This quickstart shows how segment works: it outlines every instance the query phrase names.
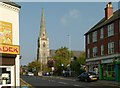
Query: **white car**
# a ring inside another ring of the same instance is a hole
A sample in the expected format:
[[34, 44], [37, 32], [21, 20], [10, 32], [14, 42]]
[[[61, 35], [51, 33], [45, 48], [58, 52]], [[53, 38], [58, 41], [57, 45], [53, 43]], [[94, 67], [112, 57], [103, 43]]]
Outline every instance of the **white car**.
[[30, 76], [34, 76], [34, 73], [30, 72], [29, 71], [27, 75]]

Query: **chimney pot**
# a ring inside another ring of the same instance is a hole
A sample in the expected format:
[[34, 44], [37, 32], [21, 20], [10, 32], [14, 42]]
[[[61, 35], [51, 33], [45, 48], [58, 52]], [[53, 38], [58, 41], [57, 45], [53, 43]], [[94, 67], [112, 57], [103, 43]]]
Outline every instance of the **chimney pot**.
[[105, 12], [105, 18], [108, 19], [113, 15], [113, 11], [112, 2], [110, 2], [106, 5]]

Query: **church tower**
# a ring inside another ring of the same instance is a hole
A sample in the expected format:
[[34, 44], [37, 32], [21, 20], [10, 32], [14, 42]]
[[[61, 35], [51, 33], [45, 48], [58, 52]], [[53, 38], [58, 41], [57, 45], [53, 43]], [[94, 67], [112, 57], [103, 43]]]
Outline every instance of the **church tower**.
[[37, 60], [41, 62], [39, 63], [46, 64], [47, 64], [47, 63], [49, 56], [50, 52], [49, 47], [49, 39], [47, 35], [46, 28], [45, 20], [44, 15], [44, 10], [42, 7], [42, 15], [41, 19], [40, 32], [38, 39], [38, 43], [37, 56]]

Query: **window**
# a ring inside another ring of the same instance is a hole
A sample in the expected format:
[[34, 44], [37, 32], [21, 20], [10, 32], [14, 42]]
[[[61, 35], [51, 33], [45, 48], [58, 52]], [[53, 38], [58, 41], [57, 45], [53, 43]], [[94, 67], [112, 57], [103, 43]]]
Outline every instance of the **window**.
[[120, 39], [119, 41], [119, 52], [120, 50]]
[[46, 54], [44, 52], [43, 56], [45, 57]]
[[93, 57], [96, 57], [97, 55], [97, 47], [94, 47], [93, 50]]
[[89, 45], [90, 41], [90, 35], [87, 35], [87, 42]]
[[114, 35], [114, 24], [113, 23], [109, 25], [108, 26], [108, 37]]
[[13, 70], [12, 72], [12, 67], [10, 66], [0, 66], [0, 87], [2, 85], [11, 86], [12, 82], [13, 82], [12, 78], [13, 78], [12, 74]]
[[109, 44], [108, 42], [108, 54], [110, 54], [114, 53], [114, 42], [110, 42]]
[[43, 35], [44, 36], [45, 36], [44, 32]]
[[101, 55], [104, 55], [104, 47], [105, 46], [101, 45]]
[[87, 57], [90, 58], [90, 49], [88, 49], [87, 53]]
[[44, 48], [46, 46], [44, 41], [43, 46]]
[[104, 35], [104, 31], [102, 27], [100, 30], [100, 39], [103, 39]]
[[120, 19], [119, 21], [119, 33], [120, 31]]
[[92, 38], [93, 42], [96, 42], [97, 40], [97, 31], [95, 31], [94, 33], [93, 31]]

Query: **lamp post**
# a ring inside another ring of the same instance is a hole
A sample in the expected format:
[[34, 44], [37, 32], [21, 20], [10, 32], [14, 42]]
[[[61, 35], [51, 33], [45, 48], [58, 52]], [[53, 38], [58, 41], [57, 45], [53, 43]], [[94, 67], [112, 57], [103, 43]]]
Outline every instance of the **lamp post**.
[[71, 60], [71, 37], [68, 33], [67, 37], [68, 35], [68, 41], [69, 53], [69, 64]]

